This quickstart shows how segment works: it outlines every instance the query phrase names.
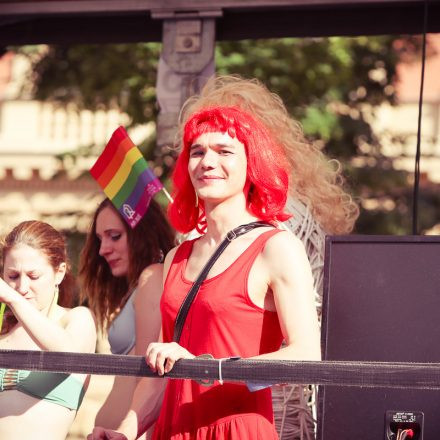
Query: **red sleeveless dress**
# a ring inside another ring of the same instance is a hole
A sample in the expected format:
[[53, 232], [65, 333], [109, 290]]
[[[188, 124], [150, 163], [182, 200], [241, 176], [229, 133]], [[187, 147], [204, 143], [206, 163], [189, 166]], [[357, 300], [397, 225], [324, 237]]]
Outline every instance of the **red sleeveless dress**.
[[[274, 229], [261, 234], [255, 240], [231, 266], [221, 273], [204, 281], [190, 309], [181, 335], [180, 344], [195, 355], [210, 353], [216, 358], [239, 356], [246, 358], [278, 350], [283, 338], [276, 312], [269, 312], [257, 306], [250, 300], [247, 289], [248, 275], [255, 260], [269, 238], [281, 231]], [[153, 440], [240, 440], [266, 440], [279, 439], [274, 426], [271, 393], [270, 388], [250, 393], [244, 384], [226, 383], [222, 386], [217, 382], [207, 388], [191, 380], [169, 379], [161, 411], [153, 436]], [[192, 251], [194, 240], [181, 243], [175, 255], [167, 276], [161, 301], [161, 310], [164, 342], [172, 342], [175, 319], [179, 308], [192, 284], [184, 276], [187, 261]]]

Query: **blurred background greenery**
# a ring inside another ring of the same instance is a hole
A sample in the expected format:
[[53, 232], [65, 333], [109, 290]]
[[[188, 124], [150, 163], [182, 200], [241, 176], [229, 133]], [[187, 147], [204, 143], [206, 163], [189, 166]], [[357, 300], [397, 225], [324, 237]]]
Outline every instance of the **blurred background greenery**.
[[[420, 59], [421, 38], [416, 36], [377, 36], [369, 37], [293, 38], [218, 42], [215, 51], [217, 72], [221, 74], [239, 74], [247, 78], [256, 77], [281, 96], [292, 116], [300, 121], [308, 138], [315, 142], [331, 157], [340, 160], [347, 179], [347, 184], [362, 209], [354, 232], [364, 234], [410, 234], [413, 178], [412, 169], [395, 165], [397, 157], [385, 153], [380, 133], [375, 129], [379, 111], [384, 105], [395, 106], [399, 103], [396, 94], [399, 63], [414, 63]], [[160, 43], [142, 43], [138, 44], [51, 46], [27, 46], [11, 49], [29, 59], [28, 81], [30, 97], [39, 101], [50, 102], [58, 106], [73, 106], [78, 110], [87, 109], [92, 111], [113, 109], [128, 114], [128, 127], [135, 127], [155, 120], [157, 113], [155, 90], [156, 74], [161, 47]], [[429, 176], [422, 179], [419, 203], [419, 228], [422, 232], [432, 229], [440, 220], [440, 195], [438, 184], [430, 181]], [[155, 151], [155, 135], [154, 130], [139, 145], [147, 159], [152, 162], [165, 185], [169, 187], [169, 175], [176, 156], [176, 151]], [[77, 149], [57, 156], [61, 163], [87, 156], [97, 157], [103, 145], [84, 145]], [[75, 257], [82, 245], [83, 235], [76, 232], [69, 235]], [[395, 135], [392, 141], [403, 145], [408, 142], [405, 134]], [[434, 55], [435, 51], [428, 38], [428, 57]], [[419, 84], [413, 83], [414, 91], [418, 90]], [[166, 204], [166, 198], [159, 196], [160, 201]], [[410, 147], [415, 155], [415, 142]]]

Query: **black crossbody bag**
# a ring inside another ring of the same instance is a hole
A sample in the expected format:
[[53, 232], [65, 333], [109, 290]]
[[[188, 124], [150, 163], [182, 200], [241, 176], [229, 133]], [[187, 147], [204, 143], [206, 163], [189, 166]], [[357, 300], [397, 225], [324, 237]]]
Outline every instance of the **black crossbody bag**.
[[241, 225], [228, 232], [224, 240], [220, 244], [208, 261], [193, 284], [182, 304], [178, 312], [175, 323], [173, 341], [175, 342], [179, 342], [184, 323], [190, 308], [199, 290], [202, 283], [206, 278], [213, 265], [232, 240], [258, 227], [266, 227], [268, 226], [273, 227], [275, 226], [267, 222], [259, 221]]

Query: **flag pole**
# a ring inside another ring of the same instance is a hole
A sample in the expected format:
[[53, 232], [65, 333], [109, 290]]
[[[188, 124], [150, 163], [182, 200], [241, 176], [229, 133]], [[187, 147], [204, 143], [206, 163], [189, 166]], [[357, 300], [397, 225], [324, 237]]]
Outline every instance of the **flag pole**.
[[4, 314], [6, 305], [5, 303], [1, 303], [0, 306], [0, 332], [2, 328]]
[[173, 203], [173, 200], [169, 193], [163, 185], [162, 189], [164, 193], [168, 199], [170, 203]]

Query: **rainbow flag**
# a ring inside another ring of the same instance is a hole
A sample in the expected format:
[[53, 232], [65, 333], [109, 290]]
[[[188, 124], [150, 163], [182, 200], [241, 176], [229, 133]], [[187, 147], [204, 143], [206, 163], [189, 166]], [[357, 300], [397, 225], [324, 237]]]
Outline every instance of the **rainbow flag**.
[[144, 215], [152, 198], [163, 186], [159, 180], [149, 168], [147, 163], [140, 151], [134, 144], [124, 128], [120, 125], [114, 132], [105, 148], [91, 169], [90, 173], [130, 226], [134, 228]]

